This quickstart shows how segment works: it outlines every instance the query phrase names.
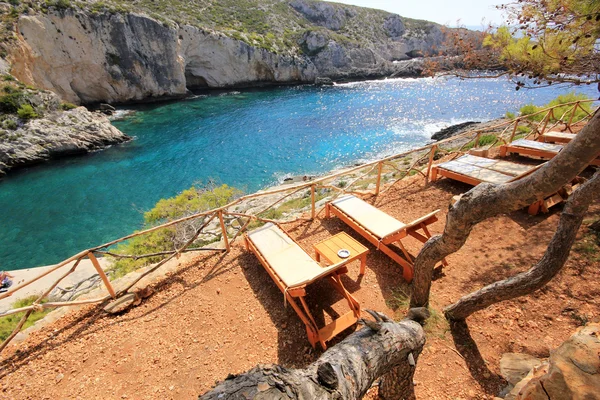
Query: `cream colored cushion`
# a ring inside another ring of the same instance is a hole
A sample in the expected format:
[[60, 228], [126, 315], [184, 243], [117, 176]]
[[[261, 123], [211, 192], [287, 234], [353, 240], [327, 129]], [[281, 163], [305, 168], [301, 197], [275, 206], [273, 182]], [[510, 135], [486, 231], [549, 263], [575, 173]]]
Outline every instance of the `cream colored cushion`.
[[547, 132], [542, 136], [545, 138], [553, 140], [557, 140], [555, 139], [566, 141], [571, 140], [575, 138], [576, 134], [572, 133], [565, 132], [561, 132], [549, 131], [551, 132]]
[[479, 181], [498, 184], [505, 183], [511, 180], [513, 177], [509, 175], [479, 166], [460, 162], [459, 160], [452, 160], [438, 165], [438, 168], [444, 169], [473, 178]]
[[331, 202], [338, 208], [376, 236], [382, 239], [407, 227], [405, 223], [401, 222], [375, 207], [352, 195], [345, 195]]
[[478, 166], [500, 172], [515, 177], [526, 173], [535, 168], [535, 166], [529, 165], [525, 165], [507, 161], [487, 158], [470, 155], [465, 155], [455, 160], [455, 161]]
[[271, 223], [269, 223], [264, 226], [249, 233], [248, 238], [254, 245], [265, 259], [273, 270], [288, 288], [298, 286], [309, 283], [321, 277], [330, 273], [340, 265], [335, 265], [325, 268], [322, 267], [313, 259], [283, 231], [277, 226]]
[[547, 143], [536, 141], [525, 139], [518, 139], [520, 140], [513, 141], [510, 145], [514, 146], [533, 149], [546, 151], [554, 153], [557, 153], [563, 149], [563, 145]]

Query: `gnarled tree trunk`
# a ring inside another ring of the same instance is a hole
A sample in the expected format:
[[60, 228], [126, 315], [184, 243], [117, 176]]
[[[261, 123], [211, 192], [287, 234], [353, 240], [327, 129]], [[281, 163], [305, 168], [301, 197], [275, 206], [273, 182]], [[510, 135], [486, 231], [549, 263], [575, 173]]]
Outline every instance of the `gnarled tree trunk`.
[[561, 215], [557, 229], [544, 254], [538, 263], [529, 270], [504, 280], [496, 282], [463, 297], [457, 302], [444, 310], [448, 319], [457, 320], [464, 319], [473, 313], [496, 303], [532, 293], [546, 285], [562, 268], [567, 260], [571, 248], [576, 238], [577, 233], [591, 202], [600, 195], [600, 170], [595, 173], [593, 177], [574, 192], [567, 202]]
[[413, 293], [411, 299], [411, 307], [423, 307], [428, 305], [432, 276], [435, 265], [445, 257], [459, 250], [465, 243], [475, 225], [488, 218], [522, 208], [555, 192], [568, 183], [584, 169], [600, 154], [600, 113], [597, 111], [587, 124], [561, 152], [532, 174], [514, 182], [499, 185], [491, 184], [481, 184], [464, 194], [456, 204], [450, 208], [443, 234], [432, 237], [424, 246], [414, 262], [415, 274], [413, 282]]
[[396, 323], [381, 314], [371, 312], [377, 322], [365, 321], [368, 327], [356, 332], [328, 350], [316, 361], [304, 369], [290, 369], [277, 365], [260, 365], [241, 375], [229, 377], [212, 390], [198, 397], [203, 400], [222, 399], [345, 399], [361, 399], [376, 379], [395, 369], [395, 375], [401, 377], [404, 381], [395, 383], [403, 395], [395, 399], [407, 399], [414, 398], [412, 377], [416, 366], [414, 361], [423, 348], [425, 341], [424, 331], [419, 323], [408, 319]]

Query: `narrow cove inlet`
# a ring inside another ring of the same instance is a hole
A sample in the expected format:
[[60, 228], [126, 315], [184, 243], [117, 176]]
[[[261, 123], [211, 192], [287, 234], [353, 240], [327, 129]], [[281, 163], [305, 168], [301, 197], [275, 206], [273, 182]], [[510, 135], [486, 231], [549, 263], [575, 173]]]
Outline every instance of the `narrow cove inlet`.
[[[328, 87], [300, 86], [205, 95], [182, 101], [140, 107], [113, 124], [136, 140], [88, 155], [61, 160], [13, 172], [0, 181], [0, 269], [12, 270], [56, 263], [81, 250], [128, 234], [142, 226], [143, 214], [162, 198], [171, 197], [194, 184], [212, 180], [234, 186], [248, 193], [280, 183], [288, 176], [324, 174], [328, 171], [418, 147], [430, 141], [430, 135], [447, 126], [466, 121], [483, 121], [501, 117], [527, 103], [544, 104], [567, 90], [557, 87], [515, 92], [515, 84], [503, 78], [462, 80], [455, 78], [422, 78], [359, 82]], [[593, 91], [585, 89], [583, 93], [593, 95]]]

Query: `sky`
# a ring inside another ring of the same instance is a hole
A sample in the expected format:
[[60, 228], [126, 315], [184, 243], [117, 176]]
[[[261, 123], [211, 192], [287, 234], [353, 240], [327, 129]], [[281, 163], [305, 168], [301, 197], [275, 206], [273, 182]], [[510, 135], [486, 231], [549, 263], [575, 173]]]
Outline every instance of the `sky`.
[[[497, 5], [509, 3], [509, 0], [330, 0], [336, 2], [380, 9], [398, 14], [404, 17], [427, 20], [450, 26], [457, 26], [457, 20], [460, 20], [460, 25], [471, 27], [486, 25], [490, 23], [497, 25], [503, 23], [502, 13], [493, 6]], [[484, 17], [485, 23], [481, 24]]]

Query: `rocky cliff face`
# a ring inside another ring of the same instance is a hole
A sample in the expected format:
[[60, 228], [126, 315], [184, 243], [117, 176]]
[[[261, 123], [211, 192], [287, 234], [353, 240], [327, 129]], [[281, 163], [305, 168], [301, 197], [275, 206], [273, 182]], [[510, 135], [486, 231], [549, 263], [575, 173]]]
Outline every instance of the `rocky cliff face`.
[[29, 102], [43, 102], [47, 112], [40, 118], [20, 122], [9, 127], [7, 121], [15, 121], [10, 117], [6, 118], [0, 126], [0, 176], [4, 175], [9, 169], [26, 166], [52, 159], [77, 154], [81, 154], [100, 149], [110, 145], [124, 142], [131, 139], [112, 125], [106, 116], [88, 111], [85, 107], [79, 107], [71, 110], [63, 111], [59, 109], [60, 101], [55, 94], [42, 92], [30, 97]]
[[133, 14], [108, 14], [94, 15], [72, 10], [44, 15], [24, 16], [19, 19], [19, 47], [13, 59], [12, 72], [19, 79], [53, 91], [68, 101], [80, 103], [138, 101], [154, 97], [184, 96], [187, 88], [212, 87], [237, 87], [263, 83], [281, 83], [304, 82], [314, 80], [316, 73], [314, 66], [296, 57], [278, 55], [217, 33], [205, 31], [191, 26], [171, 27], [145, 16]]
[[[91, 12], [82, 8], [52, 9], [20, 16], [17, 23], [17, 40], [10, 56], [12, 74], [26, 83], [53, 91], [68, 101], [80, 104], [99, 102], [119, 103], [185, 95], [188, 89], [240, 87], [269, 84], [312, 83], [317, 77], [346, 78], [352, 79], [415, 73], [393, 61], [409, 59], [408, 53], [434, 53], [442, 43], [444, 36], [439, 26], [423, 21], [406, 20], [395, 14], [343, 5], [303, 0], [293, 0], [289, 2], [275, 2], [271, 11], [289, 19], [293, 40], [285, 48], [274, 33], [262, 37], [225, 29], [223, 32], [168, 20], [159, 21], [146, 15], [129, 12]], [[271, 22], [277, 29], [277, 22]]]

